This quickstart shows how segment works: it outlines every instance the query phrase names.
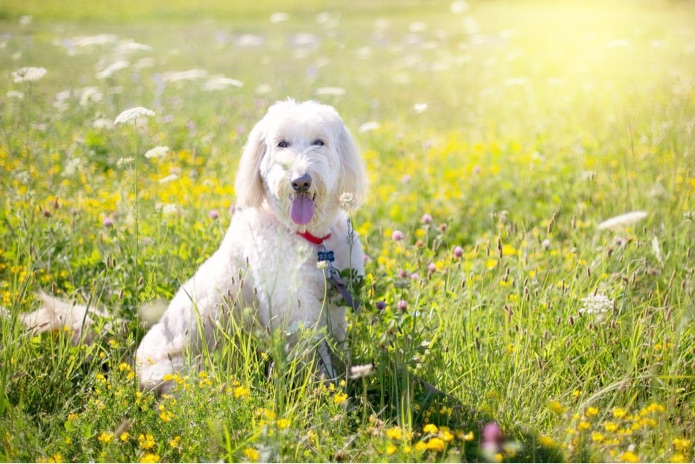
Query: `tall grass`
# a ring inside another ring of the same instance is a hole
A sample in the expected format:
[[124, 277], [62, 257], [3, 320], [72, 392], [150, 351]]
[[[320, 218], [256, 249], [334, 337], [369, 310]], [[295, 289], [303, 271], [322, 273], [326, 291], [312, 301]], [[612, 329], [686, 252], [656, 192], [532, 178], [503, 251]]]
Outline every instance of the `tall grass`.
[[[0, 39], [1, 70], [0, 223], [0, 371], [0, 459], [16, 461], [212, 461], [443, 461], [448, 460], [689, 461], [693, 459], [694, 302], [695, 168], [693, 164], [694, 46], [692, 2], [530, 3], [357, 3], [354, 8], [309, 3], [257, 4], [246, 11], [235, 3], [210, 3], [200, 11], [187, 2], [171, 3], [164, 17], [150, 4], [91, 5], [21, 2], [0, 6], [4, 34]], [[145, 302], [168, 298], [216, 248], [232, 215], [234, 170], [247, 133], [272, 102], [289, 96], [334, 104], [360, 142], [371, 180], [370, 198], [351, 218], [369, 256], [364, 280], [355, 290], [362, 307], [349, 315], [349, 354], [342, 379], [330, 385], [317, 382], [306, 360], [315, 340], [309, 332], [289, 351], [283, 334], [247, 328], [240, 320], [224, 321], [217, 335], [219, 348], [189, 361], [194, 368], [173, 377], [174, 394], [159, 399], [138, 390], [130, 362], [142, 334], [136, 313]], [[127, 336], [103, 329], [93, 344], [74, 346], [67, 331], [36, 336], [21, 329], [17, 315], [35, 308], [37, 290], [103, 306], [131, 321]], [[117, 114], [136, 105], [152, 109], [157, 116], [131, 127], [112, 126]], [[631, 211], [646, 211], [646, 219], [605, 229], [597, 226], [605, 220]], [[11, 73], [26, 66], [47, 68], [39, 80], [15, 83]], [[367, 376], [350, 375], [349, 365], [362, 367]], [[143, 154], [154, 147], [169, 147], [148, 158]]]

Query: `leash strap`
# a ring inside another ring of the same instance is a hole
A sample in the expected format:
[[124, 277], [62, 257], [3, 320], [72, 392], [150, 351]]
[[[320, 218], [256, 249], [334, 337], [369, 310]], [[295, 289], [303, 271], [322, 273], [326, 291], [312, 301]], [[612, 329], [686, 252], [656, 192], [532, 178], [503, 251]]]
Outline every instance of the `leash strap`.
[[328, 250], [322, 245], [320, 245], [318, 251], [318, 262], [328, 262], [328, 278], [336, 289], [338, 290], [347, 304], [355, 311], [357, 311], [358, 306], [349, 291], [338, 271], [333, 265], [334, 257], [334, 252]]

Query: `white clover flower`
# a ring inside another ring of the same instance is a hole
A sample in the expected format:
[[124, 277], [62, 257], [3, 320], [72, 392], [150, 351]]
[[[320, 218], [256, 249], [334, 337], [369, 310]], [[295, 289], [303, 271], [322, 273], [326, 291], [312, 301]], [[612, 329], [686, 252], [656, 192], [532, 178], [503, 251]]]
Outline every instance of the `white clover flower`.
[[13, 79], [15, 83], [39, 81], [47, 72], [46, 68], [40, 67], [23, 67], [16, 71], [12, 72]]
[[617, 216], [604, 221], [600, 223], [597, 227], [600, 230], [622, 228], [629, 226], [638, 222], [646, 218], [648, 214], [643, 211], [636, 211]]
[[369, 364], [353, 366], [350, 369], [350, 374], [349, 378], [353, 380], [356, 379], [365, 377], [371, 374], [373, 369], [373, 365], [371, 363]]
[[604, 295], [591, 295], [581, 299], [580, 301], [583, 303], [583, 307], [579, 311], [580, 313], [593, 314], [602, 314], [613, 308], [614, 304], [614, 300], [609, 298]]
[[120, 124], [125, 123], [129, 121], [138, 119], [139, 118], [155, 116], [154, 112], [146, 108], [142, 107], [135, 107], [124, 111], [118, 115], [113, 124]]
[[157, 146], [153, 148], [144, 153], [145, 158], [149, 159], [156, 158], [162, 158], [166, 156], [169, 152], [170, 150], [168, 146]]

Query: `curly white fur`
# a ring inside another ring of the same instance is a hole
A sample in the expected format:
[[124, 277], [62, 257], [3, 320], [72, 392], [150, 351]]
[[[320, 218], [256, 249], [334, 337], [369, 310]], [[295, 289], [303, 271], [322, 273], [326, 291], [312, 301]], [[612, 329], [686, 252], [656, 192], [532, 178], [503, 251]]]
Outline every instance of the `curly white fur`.
[[[289, 100], [274, 104], [252, 130], [240, 161], [235, 185], [237, 206], [229, 228], [219, 248], [178, 291], [161, 319], [148, 330], [137, 351], [134, 363], [141, 387], [166, 392], [171, 386], [164, 376], [186, 369], [188, 361], [195, 358], [206, 343], [212, 349], [216, 327], [225, 326], [226, 307], [238, 317], [245, 308], [252, 308], [257, 323], [269, 331], [302, 325], [307, 328], [328, 329], [337, 342], [344, 342], [346, 329], [346, 309], [326, 302], [326, 281], [323, 271], [317, 267], [317, 246], [298, 234], [305, 231], [316, 237], [327, 237], [323, 245], [335, 254], [334, 266], [339, 270], [350, 267], [363, 274], [363, 251], [358, 239], [348, 244], [347, 216], [340, 208], [340, 196], [346, 192], [359, 201], [365, 197], [367, 180], [359, 154], [352, 137], [336, 111], [331, 107], [311, 101], [300, 103]], [[325, 345], [321, 343], [317, 352], [328, 376], [335, 375]], [[26, 327], [41, 325], [40, 310], [23, 318]], [[85, 324], [72, 326], [78, 337]], [[55, 318], [75, 320], [52, 312]], [[66, 311], [74, 310], [75, 306], [65, 305]]]

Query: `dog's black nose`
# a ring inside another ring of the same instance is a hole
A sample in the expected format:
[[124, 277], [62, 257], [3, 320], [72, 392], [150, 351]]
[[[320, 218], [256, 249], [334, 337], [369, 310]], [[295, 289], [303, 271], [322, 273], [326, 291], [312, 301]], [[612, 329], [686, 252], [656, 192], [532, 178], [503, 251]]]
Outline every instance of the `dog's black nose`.
[[312, 177], [308, 174], [304, 174], [299, 177], [292, 180], [291, 183], [293, 190], [298, 193], [306, 193], [312, 185]]

